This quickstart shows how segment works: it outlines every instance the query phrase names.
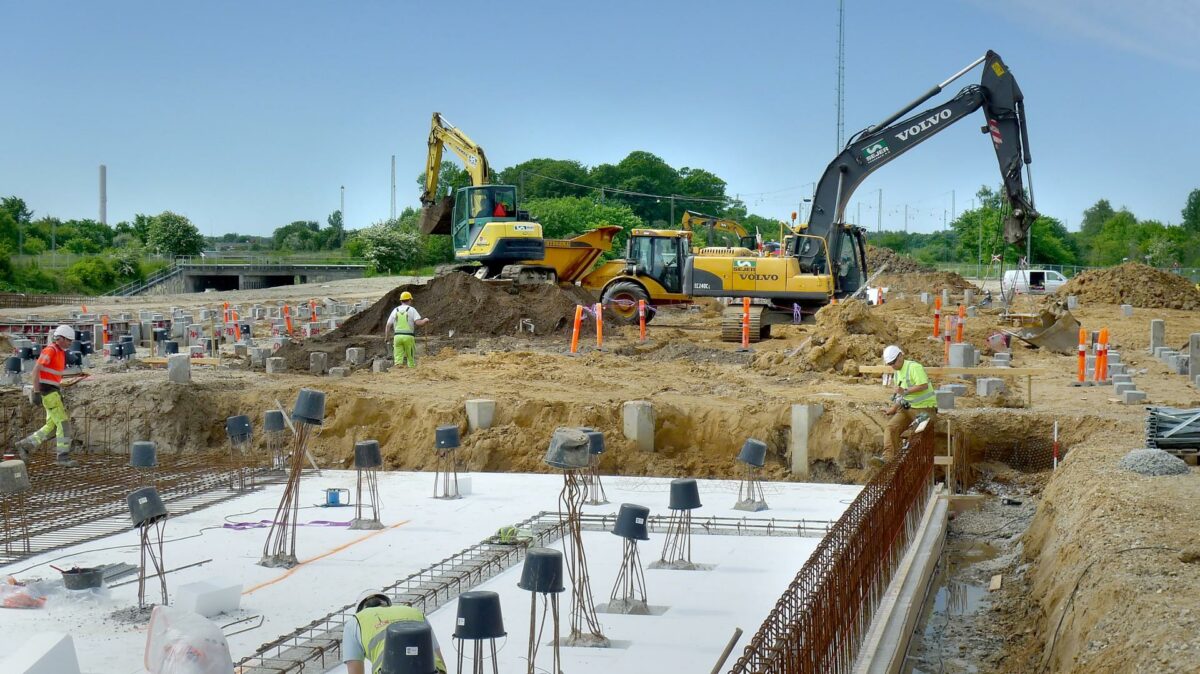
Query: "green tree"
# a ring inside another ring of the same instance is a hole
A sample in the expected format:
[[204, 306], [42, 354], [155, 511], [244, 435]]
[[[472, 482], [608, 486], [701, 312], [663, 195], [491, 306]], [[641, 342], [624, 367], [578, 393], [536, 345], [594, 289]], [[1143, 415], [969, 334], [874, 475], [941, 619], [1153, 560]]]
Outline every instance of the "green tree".
[[204, 239], [197, 228], [185, 216], [168, 211], [164, 211], [150, 220], [147, 236], [148, 245], [159, 253], [169, 257], [197, 255], [204, 250]]
[[330, 214], [327, 218], [328, 227], [325, 231], [325, 249], [333, 250], [341, 247], [345, 239], [345, 230], [342, 211], [338, 210]]
[[0, 199], [0, 211], [4, 211], [11, 215], [14, 221], [19, 224], [26, 224], [32, 222], [33, 211], [28, 208], [24, 200], [15, 196], [11, 196]]
[[623, 204], [599, 203], [587, 197], [561, 197], [559, 198], [530, 200], [525, 203], [525, 207], [533, 218], [542, 223], [544, 237], [549, 238], [569, 238], [602, 225], [612, 225], [622, 227], [622, 232], [614, 239], [614, 252], [605, 257], [611, 258], [624, 249], [624, 243], [631, 229], [645, 226], [629, 207]]
[[75, 263], [68, 268], [64, 276], [69, 286], [77, 290], [89, 293], [98, 293], [106, 291], [114, 286], [117, 276], [111, 265], [103, 257], [87, 257]]
[[362, 255], [378, 272], [394, 273], [415, 268], [419, 263], [422, 252], [422, 243], [419, 233], [408, 228], [401, 227], [398, 220], [388, 220], [373, 225], [356, 233], [357, 246], [361, 246]]
[[500, 171], [496, 178], [496, 183], [516, 185], [521, 189], [517, 196], [522, 202], [531, 199], [552, 198], [566, 196], [583, 196], [596, 191], [589, 187], [588, 169], [578, 161], [543, 158], [534, 158]]
[[1193, 189], [1188, 196], [1185, 206], [1182, 211], [1182, 227], [1187, 231], [1194, 234], [1200, 234], [1200, 189]]
[[[471, 184], [470, 175], [465, 169], [450, 161], [443, 161], [439, 171], [437, 191], [434, 196], [435, 200], [454, 194], [457, 190]], [[423, 192], [425, 185], [425, 172], [423, 171], [417, 177], [418, 186]]]

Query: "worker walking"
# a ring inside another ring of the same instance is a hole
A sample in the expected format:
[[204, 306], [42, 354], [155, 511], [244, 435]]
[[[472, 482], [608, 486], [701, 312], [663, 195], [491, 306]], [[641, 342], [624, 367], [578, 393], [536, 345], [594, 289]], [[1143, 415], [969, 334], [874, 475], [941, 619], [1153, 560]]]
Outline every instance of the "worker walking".
[[[937, 410], [936, 393], [929, 381], [923, 366], [915, 361], [906, 359], [900, 347], [893, 345], [888, 345], [883, 352], [883, 360], [894, 372], [895, 389], [892, 405], [883, 412], [890, 417], [885, 434], [883, 461], [890, 461], [895, 459], [900, 448], [902, 434], [920, 414], [925, 414], [931, 421], [936, 418]], [[925, 426], [925, 432], [932, 432], [933, 422]]]
[[[396, 622], [428, 622], [423, 613], [414, 607], [406, 605], [393, 606], [389, 597], [381, 592], [369, 591], [360, 596], [353, 620], [346, 621], [343, 631], [342, 655], [348, 674], [365, 674], [364, 660], [370, 660], [372, 667], [371, 674], [379, 674], [382, 670], [387, 626]], [[443, 674], [447, 671], [436, 636], [433, 634], [433, 642], [435, 665], [438, 673]]]
[[28, 452], [51, 437], [56, 437], [56, 463], [61, 466], [72, 467], [79, 465], [68, 456], [71, 448], [71, 428], [68, 414], [62, 398], [62, 379], [66, 366], [66, 350], [75, 338], [75, 330], [67, 325], [60, 325], [55, 330], [50, 344], [43, 349], [32, 370], [32, 384], [35, 404], [40, 401], [46, 413], [46, 423], [32, 435], [18, 442], [16, 447], [22, 460], [27, 460]]
[[413, 295], [407, 291], [403, 291], [400, 296], [400, 304], [389, 315], [386, 323], [385, 335], [393, 338], [393, 356], [395, 365], [399, 366], [406, 361], [408, 367], [415, 367], [415, 328], [428, 323], [430, 319], [421, 317], [419, 313], [410, 303]]

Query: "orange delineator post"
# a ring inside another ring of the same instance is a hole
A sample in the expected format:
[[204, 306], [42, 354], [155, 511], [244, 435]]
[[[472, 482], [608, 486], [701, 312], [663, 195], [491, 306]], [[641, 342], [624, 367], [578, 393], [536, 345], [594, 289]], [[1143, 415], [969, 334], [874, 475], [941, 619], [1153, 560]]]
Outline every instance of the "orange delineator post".
[[1078, 365], [1077, 380], [1080, 385], [1086, 382], [1086, 361], [1087, 339], [1087, 333], [1084, 328], [1080, 328], [1078, 336]]
[[960, 304], [958, 307], [958, 319], [956, 327], [956, 343], [962, 343], [966, 315], [965, 306]]
[[226, 324], [230, 322], [230, 311], [228, 302], [223, 303], [223, 319]]
[[597, 350], [602, 350], [603, 338], [603, 305], [599, 302], [595, 304], [596, 322], [596, 346]]
[[639, 337], [640, 341], [646, 341], [646, 301], [643, 299], [638, 299], [639, 332]]
[[944, 362], [944, 366], [949, 366], [949, 354], [950, 352], [951, 338], [948, 330], [944, 335], [943, 339], [944, 343], [944, 352], [943, 356]]
[[102, 346], [107, 346], [109, 339], [109, 318], [106, 314], [101, 317], [102, 329]]
[[578, 349], [579, 335], [583, 312], [583, 305], [577, 305], [574, 317], [570, 351], [571, 355], [577, 353]]
[[743, 304], [742, 329], [742, 350], [749, 350], [750, 316], [751, 299], [748, 297], [743, 297]]
[[938, 340], [941, 336], [940, 324], [941, 312], [941, 297], [935, 297], [934, 304], [933, 338]]
[[1103, 328], [1100, 332], [1095, 370], [1096, 382], [1103, 382], [1107, 381], [1107, 344], [1109, 335], [1107, 328]]
[[286, 329], [289, 336], [293, 335], [293, 327], [292, 320], [290, 314], [290, 309], [289, 305], [285, 304], [283, 310], [285, 321]]

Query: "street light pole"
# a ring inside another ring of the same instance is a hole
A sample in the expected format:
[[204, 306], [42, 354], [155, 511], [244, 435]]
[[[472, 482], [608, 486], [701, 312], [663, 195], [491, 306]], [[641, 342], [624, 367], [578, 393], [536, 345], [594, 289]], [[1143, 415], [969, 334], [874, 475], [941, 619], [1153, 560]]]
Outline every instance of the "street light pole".
[[343, 244], [345, 228], [346, 228], [346, 219], [344, 205], [344, 195], [345, 189], [343, 184], [340, 188], [340, 201], [339, 212], [341, 219], [342, 228], [341, 229], [342, 232], [339, 237], [339, 247]]

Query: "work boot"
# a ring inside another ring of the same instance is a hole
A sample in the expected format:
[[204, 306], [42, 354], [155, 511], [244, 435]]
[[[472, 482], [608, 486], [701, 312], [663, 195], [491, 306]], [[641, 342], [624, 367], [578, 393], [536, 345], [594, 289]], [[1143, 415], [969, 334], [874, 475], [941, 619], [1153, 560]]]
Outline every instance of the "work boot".
[[56, 458], [55, 464], [64, 467], [78, 467], [78, 462], [70, 458], [68, 454], [59, 454]]

